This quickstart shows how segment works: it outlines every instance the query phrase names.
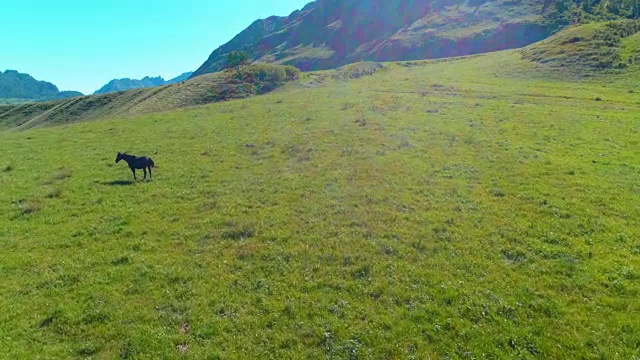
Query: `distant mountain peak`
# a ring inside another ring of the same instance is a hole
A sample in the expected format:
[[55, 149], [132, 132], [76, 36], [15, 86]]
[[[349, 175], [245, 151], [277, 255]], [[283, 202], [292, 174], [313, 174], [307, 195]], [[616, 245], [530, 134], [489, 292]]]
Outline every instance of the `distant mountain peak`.
[[84, 95], [76, 91], [59, 91], [57, 86], [49, 82], [36, 80], [31, 75], [14, 70], [5, 70], [4, 72], [0, 71], [0, 99], [11, 99], [31, 101], [36, 101], [58, 99]]
[[146, 76], [141, 79], [121, 78], [112, 80], [95, 92], [93, 94], [102, 94], [127, 90], [150, 87], [166, 85], [175, 83], [186, 80], [191, 76], [192, 72], [187, 72], [165, 82], [164, 77], [158, 76], [152, 77]]

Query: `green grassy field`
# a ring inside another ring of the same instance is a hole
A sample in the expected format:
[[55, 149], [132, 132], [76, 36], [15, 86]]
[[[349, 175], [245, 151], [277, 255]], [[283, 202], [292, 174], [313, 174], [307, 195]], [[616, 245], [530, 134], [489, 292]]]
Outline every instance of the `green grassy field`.
[[[626, 73], [573, 83], [542, 76], [545, 66], [522, 60], [519, 50], [461, 59], [386, 65], [370, 76], [345, 81], [329, 72], [311, 74], [268, 95], [128, 119], [115, 119], [0, 134], [0, 345], [2, 358], [243, 359], [250, 358], [415, 359], [640, 359], [640, 225], [639, 99], [637, 83]], [[118, 151], [150, 155], [157, 165], [151, 181], [134, 183], [126, 164], [113, 162]]]

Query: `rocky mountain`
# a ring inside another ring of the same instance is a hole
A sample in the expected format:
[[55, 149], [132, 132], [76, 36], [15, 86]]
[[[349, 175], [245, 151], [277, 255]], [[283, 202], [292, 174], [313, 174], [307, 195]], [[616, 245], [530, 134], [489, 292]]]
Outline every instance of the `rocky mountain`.
[[15, 99], [35, 101], [59, 99], [78, 96], [82, 96], [82, 93], [75, 91], [60, 91], [54, 84], [44, 81], [37, 80], [28, 74], [22, 73], [15, 70], [6, 70], [4, 73], [0, 70], [0, 99]]
[[360, 60], [385, 61], [397, 61], [447, 57], [474, 54], [524, 46], [550, 36], [551, 28], [542, 21], [544, 1], [539, 0], [326, 0], [317, 0], [285, 17], [274, 16], [256, 21], [230, 41], [216, 49], [191, 77], [223, 69], [227, 52], [242, 50], [249, 54], [252, 61], [292, 65], [306, 71], [332, 68]]
[[176, 77], [165, 82], [165, 84], [172, 84], [181, 82], [186, 80], [190, 78], [193, 73], [194, 72], [186, 72]]
[[159, 86], [177, 83], [186, 80], [191, 76], [192, 72], [187, 72], [167, 81], [160, 77], [145, 77], [141, 79], [135, 79], [125, 78], [112, 80], [94, 93], [95, 94], [102, 94], [127, 90], [150, 87]]

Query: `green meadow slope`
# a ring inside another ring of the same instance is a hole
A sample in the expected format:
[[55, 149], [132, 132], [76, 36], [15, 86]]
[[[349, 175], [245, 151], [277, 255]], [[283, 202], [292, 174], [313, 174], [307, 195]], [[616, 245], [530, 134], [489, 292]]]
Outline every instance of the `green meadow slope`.
[[[267, 95], [153, 114], [0, 133], [0, 318], [0, 344], [5, 358], [205, 358], [209, 359], [284, 358], [372, 359], [391, 358], [561, 359], [580, 358], [634, 359], [640, 355], [640, 226], [639, 97], [635, 63], [624, 69], [601, 69], [598, 76], [579, 77], [584, 68], [565, 61], [564, 72], [535, 47], [473, 57], [377, 65], [355, 64], [337, 71], [311, 73]], [[156, 163], [152, 181], [134, 183], [126, 165], [113, 163], [117, 150], [150, 155]], [[638, 40], [631, 36], [621, 40], [620, 52], [627, 55]]]

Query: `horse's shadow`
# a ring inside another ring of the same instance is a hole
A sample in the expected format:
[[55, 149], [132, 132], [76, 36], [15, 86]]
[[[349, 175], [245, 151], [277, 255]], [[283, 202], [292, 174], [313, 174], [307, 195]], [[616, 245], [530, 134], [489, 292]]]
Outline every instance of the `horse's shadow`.
[[109, 181], [101, 182], [101, 184], [109, 186], [129, 186], [134, 184], [136, 182], [129, 180], [112, 180], [114, 181]]

